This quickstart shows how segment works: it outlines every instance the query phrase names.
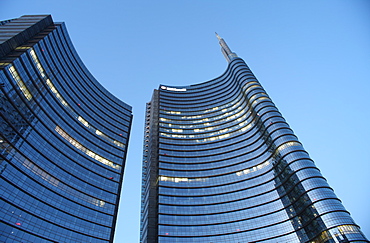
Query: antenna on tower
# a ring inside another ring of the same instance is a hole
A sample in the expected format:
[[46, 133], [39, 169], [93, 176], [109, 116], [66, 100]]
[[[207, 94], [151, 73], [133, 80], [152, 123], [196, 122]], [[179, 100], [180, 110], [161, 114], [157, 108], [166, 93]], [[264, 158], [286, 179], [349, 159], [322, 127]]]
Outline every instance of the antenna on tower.
[[221, 46], [221, 50], [225, 58], [228, 62], [232, 62], [230, 61], [237, 57], [236, 53], [232, 52], [224, 40], [224, 39], [219, 36], [217, 32], [215, 32], [217, 38], [218, 38], [220, 46]]
[[222, 39], [218, 34], [219, 33], [215, 32], [216, 36], [220, 42], [221, 38]]

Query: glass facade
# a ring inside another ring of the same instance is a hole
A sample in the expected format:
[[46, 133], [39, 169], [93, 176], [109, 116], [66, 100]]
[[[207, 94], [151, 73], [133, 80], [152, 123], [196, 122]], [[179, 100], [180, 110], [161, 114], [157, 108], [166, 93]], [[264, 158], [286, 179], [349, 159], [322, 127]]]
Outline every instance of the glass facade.
[[113, 242], [114, 232], [132, 117], [131, 107], [115, 97], [99, 84], [82, 63], [71, 42], [64, 23], [54, 23], [49, 15], [35, 15], [1, 22], [0, 27], [0, 193], [0, 242], [40, 243], [45, 242]]
[[151, 101], [147, 103], [144, 140], [141, 224], [141, 243], [235, 242], [310, 242], [314, 243], [335, 242], [367, 242], [367, 240], [327, 183], [278, 110], [244, 61], [229, 49], [224, 40], [217, 35], [223, 52], [229, 64], [224, 74], [217, 78], [200, 84], [177, 87], [162, 85], [154, 93]]

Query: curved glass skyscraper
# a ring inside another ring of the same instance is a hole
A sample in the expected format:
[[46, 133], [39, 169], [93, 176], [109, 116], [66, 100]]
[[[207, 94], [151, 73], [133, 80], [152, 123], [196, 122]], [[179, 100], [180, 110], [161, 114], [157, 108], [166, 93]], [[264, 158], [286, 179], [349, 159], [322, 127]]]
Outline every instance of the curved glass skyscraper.
[[21, 242], [25, 243], [56, 242], [113, 242], [114, 231], [132, 116], [131, 107], [116, 98], [99, 84], [89, 72], [80, 59], [73, 46], [63, 23], [54, 23], [50, 15], [24, 16], [20, 18], [1, 22], [0, 27], [0, 195], [0, 242]]
[[152, 99], [147, 105], [144, 144], [143, 170], [141, 243], [188, 243], [193, 242], [212, 243], [231, 242], [235, 243], [258, 242], [336, 242], [367, 241], [365, 237], [329, 186], [280, 113], [244, 61], [231, 52], [223, 39], [218, 36], [222, 51], [229, 63], [226, 71], [220, 77], [200, 84], [177, 87], [162, 85], [154, 93]]

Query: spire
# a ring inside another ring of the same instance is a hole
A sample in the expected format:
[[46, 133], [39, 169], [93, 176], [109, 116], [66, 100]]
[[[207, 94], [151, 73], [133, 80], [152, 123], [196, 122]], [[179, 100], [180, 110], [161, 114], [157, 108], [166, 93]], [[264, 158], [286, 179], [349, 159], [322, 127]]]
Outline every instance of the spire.
[[223, 38], [220, 37], [217, 33], [216, 31], [215, 33], [217, 38], [218, 38], [220, 46], [221, 46], [221, 50], [223, 54], [228, 62], [232, 62], [230, 61], [237, 57], [236, 53], [232, 52], [226, 43]]
[[215, 32], [216, 36], [220, 42], [221, 38], [222, 39], [218, 34], [219, 33]]

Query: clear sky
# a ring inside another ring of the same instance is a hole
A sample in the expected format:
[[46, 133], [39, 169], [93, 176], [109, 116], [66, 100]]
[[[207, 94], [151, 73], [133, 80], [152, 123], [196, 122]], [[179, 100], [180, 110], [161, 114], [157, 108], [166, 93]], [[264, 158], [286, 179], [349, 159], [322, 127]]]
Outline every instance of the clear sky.
[[108, 90], [133, 107], [134, 117], [119, 214], [115, 243], [139, 243], [139, 230], [142, 142], [144, 122], [145, 103], [150, 100], [153, 89], [158, 88], [159, 84], [184, 85], [207, 81], [220, 75], [225, 71], [227, 63], [221, 53], [214, 32], [218, 32], [226, 41], [232, 50], [245, 60], [266, 90], [347, 209], [368, 238], [370, 237], [370, 141], [370, 19], [370, 0], [303, 0], [299, 1], [275, 0], [143, 0], [133, 1], [111, 0], [91, 0], [87, 1], [71, 0], [0, 0], [0, 20], [19, 17], [25, 14], [51, 14], [55, 22], [65, 22], [71, 38], [81, 58], [92, 73]]

